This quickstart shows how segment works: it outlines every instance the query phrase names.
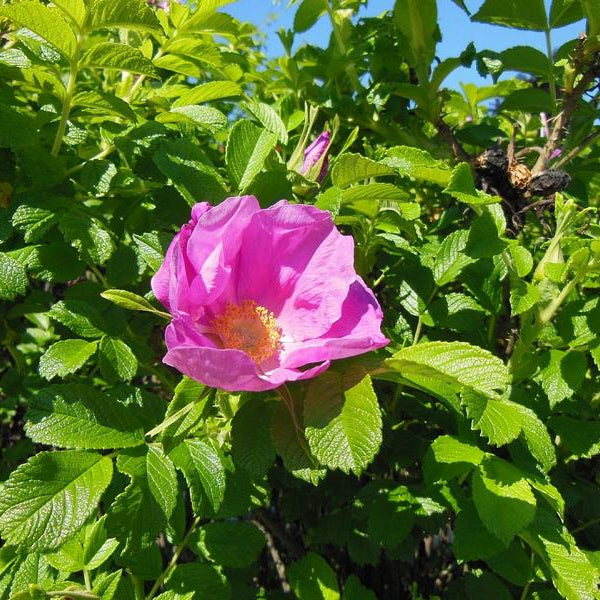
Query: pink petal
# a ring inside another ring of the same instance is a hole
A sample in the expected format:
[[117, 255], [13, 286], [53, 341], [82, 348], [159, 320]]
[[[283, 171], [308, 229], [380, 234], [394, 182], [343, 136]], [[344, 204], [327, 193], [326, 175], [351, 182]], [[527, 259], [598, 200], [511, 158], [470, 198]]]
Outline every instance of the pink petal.
[[281, 202], [270, 208], [255, 214], [245, 232], [238, 267], [239, 275], [237, 293], [239, 299], [250, 298], [274, 312], [286, 338], [299, 341], [316, 337], [326, 332], [341, 316], [341, 307], [350, 285], [356, 277], [353, 265], [354, 253], [354, 243], [351, 237], [341, 235], [334, 225], [330, 213], [306, 205], [292, 205]]

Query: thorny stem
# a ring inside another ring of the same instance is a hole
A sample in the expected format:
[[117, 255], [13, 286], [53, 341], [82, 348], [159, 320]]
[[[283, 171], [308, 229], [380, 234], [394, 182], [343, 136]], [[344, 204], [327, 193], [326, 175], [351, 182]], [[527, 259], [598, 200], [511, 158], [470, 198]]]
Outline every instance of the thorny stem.
[[168, 565], [156, 581], [146, 597], [146, 600], [151, 600], [156, 594], [163, 583], [177, 566], [178, 559], [183, 551], [186, 547], [192, 534], [194, 533], [202, 517], [199, 516], [195, 518], [181, 543], [177, 547]]

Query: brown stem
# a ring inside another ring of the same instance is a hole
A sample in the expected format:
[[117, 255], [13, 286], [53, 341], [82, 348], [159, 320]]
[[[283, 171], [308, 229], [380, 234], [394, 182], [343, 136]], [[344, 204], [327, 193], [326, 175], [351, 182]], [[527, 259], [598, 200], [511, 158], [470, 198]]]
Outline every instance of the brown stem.
[[292, 591], [287, 577], [285, 565], [274, 542], [273, 536], [264, 524], [259, 519], [253, 519], [254, 524], [262, 531], [266, 538], [267, 542], [267, 547], [274, 565], [284, 594], [288, 594]]
[[434, 124], [442, 138], [450, 145], [455, 160], [459, 161], [468, 162], [470, 161], [470, 157], [457, 139], [452, 129], [445, 123], [441, 117], [439, 117]]
[[578, 155], [589, 146], [597, 139], [600, 138], [600, 127], [597, 130], [590, 134], [578, 145], [558, 161], [554, 165], [555, 168], [560, 168], [569, 162]]
[[587, 71], [584, 73], [579, 82], [565, 98], [563, 109], [558, 115], [555, 122], [550, 136], [532, 170], [532, 174], [535, 175], [547, 169], [552, 153], [559, 145], [563, 139], [572, 114], [575, 109], [578, 102], [596, 76], [593, 68], [589, 67]]

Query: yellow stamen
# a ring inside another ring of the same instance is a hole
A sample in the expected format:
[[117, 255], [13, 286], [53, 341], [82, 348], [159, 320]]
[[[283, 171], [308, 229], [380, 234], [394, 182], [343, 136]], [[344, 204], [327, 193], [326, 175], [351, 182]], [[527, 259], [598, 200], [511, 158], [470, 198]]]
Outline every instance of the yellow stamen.
[[246, 300], [239, 304], [228, 304], [221, 315], [212, 320], [210, 325], [214, 332], [220, 339], [224, 348], [238, 349], [246, 353], [258, 364], [271, 357], [281, 346], [280, 340], [282, 332], [273, 313], [264, 307], [259, 305], [254, 300]]

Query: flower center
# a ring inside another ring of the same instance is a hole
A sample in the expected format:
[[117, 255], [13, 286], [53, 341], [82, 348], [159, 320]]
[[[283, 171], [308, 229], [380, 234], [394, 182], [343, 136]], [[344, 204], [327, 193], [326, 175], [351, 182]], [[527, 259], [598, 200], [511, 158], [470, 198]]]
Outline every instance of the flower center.
[[210, 324], [215, 334], [220, 337], [223, 347], [240, 350], [246, 353], [258, 364], [269, 358], [280, 348], [282, 332], [273, 313], [264, 307], [259, 305], [254, 300], [246, 300], [239, 304], [228, 304], [221, 315], [212, 320]]

